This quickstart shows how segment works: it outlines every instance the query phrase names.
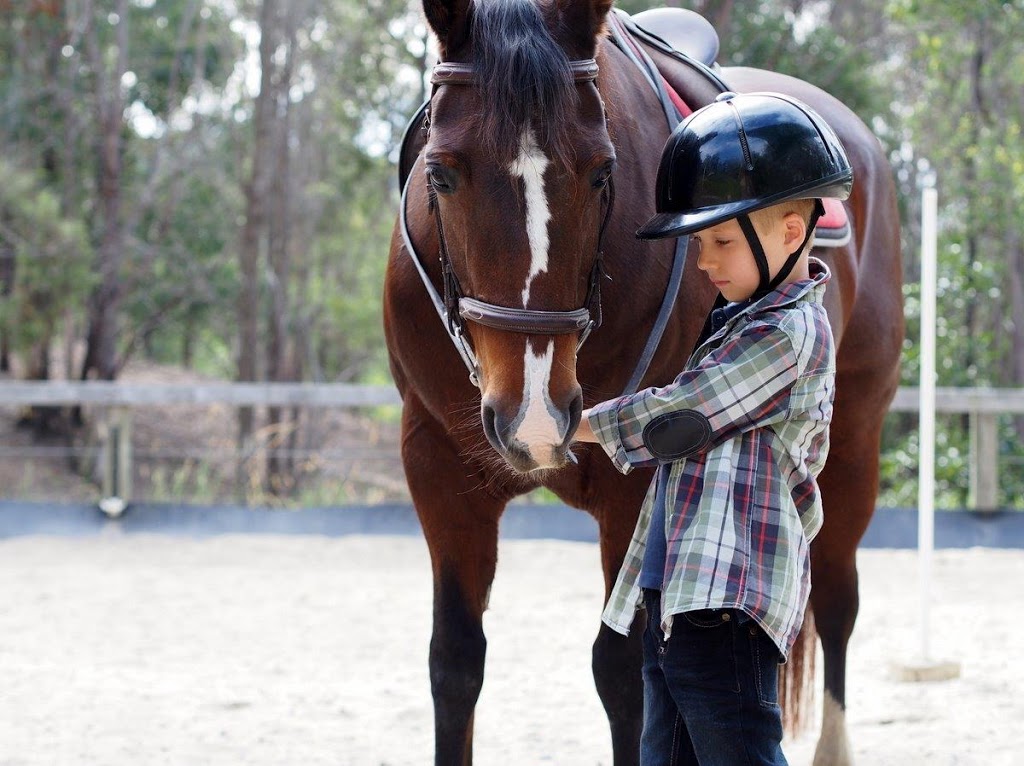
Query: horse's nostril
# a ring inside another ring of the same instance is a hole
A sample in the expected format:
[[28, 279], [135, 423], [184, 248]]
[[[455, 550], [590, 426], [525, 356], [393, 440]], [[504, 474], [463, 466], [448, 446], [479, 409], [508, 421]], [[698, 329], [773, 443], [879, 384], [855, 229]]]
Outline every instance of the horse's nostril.
[[583, 406], [583, 400], [582, 393], [580, 390], [569, 405], [569, 416], [565, 438], [563, 444], [567, 443], [575, 433], [580, 423]]
[[494, 408], [485, 404], [482, 406], [481, 415], [482, 426], [486, 437], [490, 443], [496, 447], [500, 446], [504, 446], [499, 434], [499, 430], [497, 426], [497, 414]]

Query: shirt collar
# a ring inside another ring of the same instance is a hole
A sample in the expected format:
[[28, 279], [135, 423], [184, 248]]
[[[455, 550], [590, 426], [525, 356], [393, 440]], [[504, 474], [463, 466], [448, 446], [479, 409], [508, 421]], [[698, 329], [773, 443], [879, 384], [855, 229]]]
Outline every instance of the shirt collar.
[[737, 315], [745, 310], [768, 310], [793, 303], [798, 300], [805, 299], [820, 302], [824, 293], [825, 285], [831, 278], [831, 273], [827, 266], [820, 260], [814, 257], [809, 257], [808, 261], [809, 271], [809, 278], [798, 280], [784, 284], [754, 302], [743, 302], [744, 309], [736, 312], [733, 316]]
[[768, 310], [791, 304], [799, 300], [809, 300], [818, 303], [822, 302], [826, 283], [831, 279], [831, 273], [827, 266], [817, 258], [809, 257], [809, 278], [795, 281], [785, 284], [755, 301], [747, 300], [731, 303], [712, 311], [711, 316], [713, 330], [708, 338], [700, 344], [701, 348], [708, 340], [719, 336], [725, 327], [738, 317], [751, 312]]

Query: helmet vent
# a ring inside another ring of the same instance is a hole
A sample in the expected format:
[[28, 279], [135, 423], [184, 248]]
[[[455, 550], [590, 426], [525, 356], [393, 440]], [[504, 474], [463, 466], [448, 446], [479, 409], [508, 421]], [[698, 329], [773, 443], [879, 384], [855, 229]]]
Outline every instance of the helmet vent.
[[735, 105], [731, 100], [727, 101], [734, 113], [738, 127], [738, 134], [742, 150], [746, 171], [754, 171], [754, 166], [752, 160], [747, 137], [743, 122], [738, 110]]

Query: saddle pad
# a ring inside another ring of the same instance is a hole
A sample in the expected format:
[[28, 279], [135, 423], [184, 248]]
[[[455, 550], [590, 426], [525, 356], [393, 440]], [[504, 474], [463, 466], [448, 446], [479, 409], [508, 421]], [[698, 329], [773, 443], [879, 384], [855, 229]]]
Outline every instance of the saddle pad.
[[834, 248], [843, 246], [849, 242], [852, 234], [852, 230], [847, 212], [841, 201], [834, 199], [823, 199], [825, 214], [819, 219], [815, 230], [814, 245], [818, 247]]

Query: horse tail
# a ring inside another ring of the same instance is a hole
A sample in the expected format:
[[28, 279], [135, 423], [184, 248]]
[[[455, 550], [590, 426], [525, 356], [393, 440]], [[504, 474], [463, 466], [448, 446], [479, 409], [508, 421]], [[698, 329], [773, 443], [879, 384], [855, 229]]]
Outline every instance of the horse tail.
[[817, 637], [812, 609], [808, 602], [803, 623], [791, 650], [787, 662], [779, 667], [779, 701], [783, 711], [784, 730], [791, 736], [797, 736], [807, 724], [813, 711], [817, 641]]

